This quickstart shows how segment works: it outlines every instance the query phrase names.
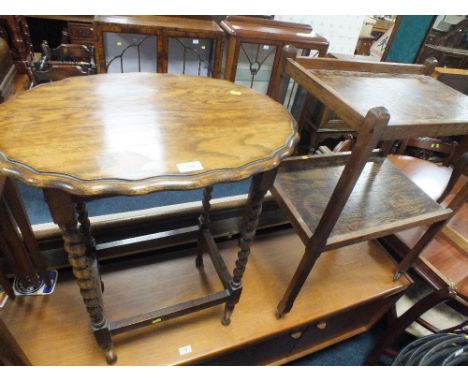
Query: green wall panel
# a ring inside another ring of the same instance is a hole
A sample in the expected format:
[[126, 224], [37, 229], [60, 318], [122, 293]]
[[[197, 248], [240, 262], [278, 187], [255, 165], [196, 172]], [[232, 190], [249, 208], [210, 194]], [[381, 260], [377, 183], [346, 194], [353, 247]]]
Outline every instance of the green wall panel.
[[431, 28], [434, 16], [430, 15], [407, 15], [402, 17], [400, 24], [395, 37], [387, 55], [385, 61], [389, 62], [408, 63], [413, 63], [415, 60], [426, 35], [428, 30]]

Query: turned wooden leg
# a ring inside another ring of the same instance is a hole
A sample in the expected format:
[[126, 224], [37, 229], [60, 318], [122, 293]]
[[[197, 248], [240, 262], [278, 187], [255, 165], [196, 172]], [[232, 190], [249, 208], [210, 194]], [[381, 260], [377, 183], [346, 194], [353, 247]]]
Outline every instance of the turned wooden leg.
[[205, 249], [203, 235], [203, 230], [209, 230], [209, 211], [211, 207], [210, 200], [211, 202], [213, 187], [209, 186], [204, 189], [202, 203], [202, 212], [199, 218], [199, 232], [197, 248], [196, 267], [203, 267], [203, 254]]
[[[75, 204], [71, 196], [62, 191], [58, 190], [46, 189], [45, 194], [54, 222], [60, 226], [64, 242], [64, 246], [66, 251], [80, 290], [82, 297], [90, 318], [93, 331], [99, 346], [106, 352], [106, 359], [109, 364], [115, 363], [117, 358], [112, 349], [112, 341], [108, 323], [105, 317], [102, 302], [102, 293], [97, 263], [94, 255], [94, 260], [87, 254], [94, 253], [94, 250], [87, 248], [87, 244], [91, 242], [92, 239], [89, 228], [78, 226], [78, 220], [76, 215]], [[85, 212], [83, 212], [83, 206], [78, 206], [77, 210], [81, 209], [81, 220], [86, 224]]]
[[276, 175], [277, 169], [275, 169], [264, 173], [258, 174], [253, 177], [246, 206], [242, 223], [241, 235], [239, 241], [239, 245], [240, 249], [238, 253], [238, 258], [235, 264], [232, 278], [229, 285], [232, 295], [232, 299], [226, 303], [224, 315], [222, 322], [223, 325], [229, 325], [232, 313], [237, 302], [239, 301], [242, 289], [242, 279], [246, 266], [250, 252], [250, 247], [255, 235], [259, 218], [261, 214], [263, 198], [268, 190], [272, 185]]
[[95, 276], [99, 278], [101, 287], [101, 295], [104, 291], [104, 284], [101, 277], [99, 269], [99, 264], [97, 260], [96, 245], [94, 237], [92, 235], [91, 226], [85, 202], [81, 201], [76, 201], [76, 209], [78, 216], [78, 221], [80, 224], [80, 230], [84, 237], [86, 242], [87, 252], [87, 256], [92, 264], [92, 268], [95, 273]]

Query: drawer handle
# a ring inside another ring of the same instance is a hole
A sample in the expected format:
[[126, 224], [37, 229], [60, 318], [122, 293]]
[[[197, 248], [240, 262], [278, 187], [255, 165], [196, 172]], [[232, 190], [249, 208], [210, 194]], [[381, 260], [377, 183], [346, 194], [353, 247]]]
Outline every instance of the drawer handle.
[[327, 323], [324, 321], [320, 322], [316, 325], [317, 328], [322, 330], [326, 328], [327, 327]]
[[89, 28], [89, 29], [91, 32], [94, 31], [94, 28]]
[[303, 334], [303, 332], [301, 331], [297, 331], [290, 334], [290, 335], [293, 339], [297, 339], [296, 340], [301, 338]]

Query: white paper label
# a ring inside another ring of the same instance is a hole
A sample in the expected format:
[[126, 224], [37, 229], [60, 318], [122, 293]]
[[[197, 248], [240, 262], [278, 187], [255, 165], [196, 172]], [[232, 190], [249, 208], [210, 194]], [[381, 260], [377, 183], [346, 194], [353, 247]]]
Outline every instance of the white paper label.
[[191, 345], [188, 345], [184, 346], [180, 348], [179, 349], [179, 353], [181, 356], [184, 355], [191, 353], [192, 351]]
[[193, 44], [196, 44], [194, 45], [199, 44], [199, 40], [198, 39], [194, 39], [193, 42]]
[[193, 161], [195, 162], [189, 162], [176, 164], [177, 168], [178, 168], [179, 172], [183, 173], [187, 172], [191, 172], [201, 170], [203, 170], [203, 168], [202, 164], [198, 161]]
[[267, 45], [263, 45], [263, 49], [265, 50], [268, 50], [269, 48], [269, 46]]

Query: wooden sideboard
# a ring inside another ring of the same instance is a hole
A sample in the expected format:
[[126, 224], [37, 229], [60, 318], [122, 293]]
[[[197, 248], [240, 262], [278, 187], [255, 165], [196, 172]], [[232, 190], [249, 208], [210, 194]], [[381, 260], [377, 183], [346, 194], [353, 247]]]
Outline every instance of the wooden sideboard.
[[[260, 234], [253, 245], [249, 268], [244, 277], [244, 293], [236, 309], [235, 316], [230, 326], [226, 327], [219, 324], [222, 307], [216, 307], [142, 329], [133, 335], [116, 338], [120, 365], [251, 365], [284, 364], [369, 330], [412, 283], [406, 276], [395, 282], [390, 275], [395, 265], [378, 243], [364, 243], [330, 252], [318, 262], [317, 270], [306, 284], [292, 314], [279, 321], [275, 315], [275, 307], [305, 248], [296, 234], [290, 229]], [[88, 327], [86, 311], [82, 307], [71, 272], [62, 271], [55, 293], [50, 296], [35, 296], [34, 304], [10, 304], [0, 312], [1, 317], [26, 353], [33, 365], [105, 365], [104, 360]], [[184, 298], [194, 298], [218, 282], [215, 269], [207, 263], [201, 285], [198, 271], [193, 265], [196, 247], [169, 252], [169, 260], [160, 263], [160, 256], [154, 255], [127, 260], [113, 264], [106, 262], [101, 267], [106, 290], [107, 313], [113, 320], [137, 312], [142, 308], [152, 309], [155, 300], [163, 306]], [[234, 267], [237, 251], [236, 239], [220, 243], [227, 266]], [[181, 355], [178, 350], [189, 345], [192, 351]], [[128, 293], [129, 285], [138, 289], [137, 295]], [[338, 292], [337, 287], [347, 285], [346, 293]], [[374, 275], [363, 283], [364, 275]], [[172, 293], [167, 293], [168, 286], [172, 286]], [[44, 351], [45, 342], [48, 350]]]

